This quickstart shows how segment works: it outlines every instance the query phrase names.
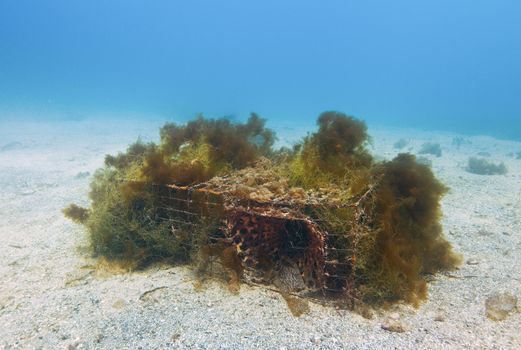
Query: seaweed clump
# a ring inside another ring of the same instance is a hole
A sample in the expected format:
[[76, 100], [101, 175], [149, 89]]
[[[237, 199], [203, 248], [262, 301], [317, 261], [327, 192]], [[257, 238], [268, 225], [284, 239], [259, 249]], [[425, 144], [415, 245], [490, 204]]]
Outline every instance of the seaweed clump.
[[470, 157], [466, 169], [467, 172], [480, 175], [503, 175], [507, 173], [507, 169], [504, 163], [496, 164], [482, 158]]
[[454, 137], [452, 140], [451, 144], [457, 148], [458, 149], [463, 145], [467, 145], [472, 144], [472, 142], [466, 138], [462, 137]]
[[364, 169], [368, 169], [372, 164], [373, 160], [366, 147], [370, 140], [367, 130], [367, 126], [364, 122], [339, 112], [329, 111], [321, 114], [317, 119], [318, 131], [304, 138], [302, 142], [295, 146], [295, 154], [289, 167], [290, 179], [294, 184], [309, 188], [325, 187], [344, 184], [353, 180], [358, 174], [352, 173]]
[[89, 216], [89, 210], [85, 208], [79, 206], [75, 204], [70, 204], [70, 205], [63, 209], [62, 211], [65, 216], [75, 222], [78, 223], [82, 224], [86, 222]]
[[442, 151], [439, 143], [424, 143], [419, 151], [419, 154], [429, 154], [433, 155], [437, 157], [441, 157], [442, 153]]
[[393, 144], [393, 147], [396, 149], [402, 150], [401, 149], [405, 148], [408, 144], [409, 143], [407, 139], [402, 138], [398, 140]]
[[90, 192], [91, 207], [87, 209], [72, 206], [64, 212], [74, 220], [76, 213], [86, 214], [76, 221], [86, 226], [93, 255], [116, 261], [134, 261], [137, 268], [154, 261], [193, 262], [201, 276], [214, 270], [214, 262], [219, 262], [220, 274], [236, 292], [240, 280], [261, 281], [274, 285], [287, 298], [303, 291], [321, 291], [339, 296], [353, 305], [358, 301], [377, 303], [402, 300], [416, 305], [427, 296], [425, 275], [456, 267], [460, 260], [444, 237], [440, 223], [440, 199], [448, 189], [437, 180], [429, 167], [419, 163], [413, 155], [401, 154], [391, 161], [376, 162], [367, 149], [370, 139], [364, 122], [339, 112], [328, 111], [321, 114], [317, 121], [317, 131], [308, 135], [291, 150], [274, 150], [275, 133], [265, 127], [265, 121], [254, 114], [243, 125], [224, 119], [207, 119], [200, 117], [183, 125], [169, 123], [160, 129], [160, 144], [136, 142], [123, 153], [105, 158], [105, 167], [95, 173]]
[[453, 268], [460, 263], [460, 257], [453, 253], [450, 243], [444, 238], [439, 220], [441, 215], [439, 201], [448, 189], [433, 175], [429, 167], [418, 163], [413, 155], [401, 154], [391, 161], [380, 164], [375, 170], [375, 175], [379, 178], [378, 191], [374, 199], [373, 226], [374, 244], [370, 249], [362, 254], [370, 258], [364, 265], [362, 274], [369, 282], [363, 286], [365, 298], [383, 300], [403, 299], [414, 304], [426, 298], [427, 288], [423, 274], [432, 274]]
[[183, 185], [195, 185], [211, 178], [251, 164], [257, 157], [268, 154], [275, 139], [275, 134], [264, 126], [265, 121], [253, 113], [246, 123], [240, 124], [233, 123], [226, 119], [207, 119], [200, 117], [184, 125], [168, 123], [160, 129], [160, 144], [136, 142], [128, 147], [127, 151], [114, 156], [108, 155], [105, 159], [105, 166], [94, 174], [90, 193], [91, 207], [88, 211], [88, 216], [79, 216], [75, 213], [87, 213], [88, 210], [72, 205], [65, 210], [66, 215], [85, 225], [89, 233], [89, 245], [93, 254], [113, 260], [134, 261], [136, 268], [158, 260], [189, 261], [195, 242], [194, 235], [188, 233], [185, 226], [178, 229], [160, 218], [166, 216], [162, 201], [156, 190], [158, 185], [170, 184]]
[[259, 156], [268, 155], [275, 140], [275, 134], [264, 126], [265, 121], [256, 114], [252, 114], [246, 123], [242, 124], [233, 123], [227, 119], [206, 119], [200, 116], [184, 125], [178, 125], [174, 123], [167, 123], [160, 130], [160, 144], [144, 144], [139, 141], [130, 146], [125, 153], [121, 153], [116, 156], [108, 155], [105, 160], [105, 164], [120, 171], [124, 171], [138, 164], [138, 179], [143, 181], [158, 184], [170, 184], [187, 185], [199, 183], [234, 169], [240, 169], [250, 164]]

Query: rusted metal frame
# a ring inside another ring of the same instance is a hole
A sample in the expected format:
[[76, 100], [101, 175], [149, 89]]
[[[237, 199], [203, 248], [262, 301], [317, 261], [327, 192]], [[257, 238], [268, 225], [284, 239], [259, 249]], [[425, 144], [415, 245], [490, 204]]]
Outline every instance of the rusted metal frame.
[[[271, 214], [266, 212], [262, 213], [262, 208], [283, 210], [283, 215], [276, 216], [278, 219], [298, 221], [301, 223], [306, 221], [299, 212], [303, 209], [318, 206], [316, 205], [300, 205], [295, 203], [279, 202], [274, 202], [266, 203], [248, 199], [240, 199], [227, 196], [222, 192], [212, 191], [202, 188], [187, 187], [169, 186], [169, 196], [160, 198], [172, 201], [176, 201], [185, 203], [189, 206], [196, 202], [200, 204], [218, 206], [216, 205], [235, 207], [229, 211], [239, 212], [243, 211], [248, 214], [269, 217]], [[327, 279], [345, 280], [349, 283], [342, 289], [337, 289], [329, 288], [324, 285], [321, 289], [336, 292], [345, 292], [354, 288], [354, 277], [352, 273], [350, 276], [340, 275], [328, 275], [326, 271], [325, 275]], [[222, 203], [196, 201], [191, 198], [194, 191], [221, 196], [224, 200]], [[345, 265], [353, 267], [352, 272], [355, 270], [353, 263], [356, 259], [352, 257], [349, 262], [338, 262], [324, 261], [325, 265]], [[368, 189], [357, 202], [353, 204], [345, 205], [344, 207], [359, 207], [360, 203], [368, 197], [372, 189]], [[356, 249], [325, 248], [323, 253], [345, 252], [349, 252], [353, 253]], [[352, 234], [331, 234], [325, 233], [325, 236], [333, 236], [351, 238], [356, 238], [359, 234], [352, 232]], [[175, 196], [176, 192], [172, 193], [171, 189], [186, 191], [188, 199], [183, 199]], [[194, 216], [200, 215], [192, 212], [170, 208], [161, 207], [168, 210]], [[188, 221], [183, 221], [170, 218], [164, 219], [186, 225], [195, 226], [197, 225]], [[310, 222], [316, 225], [320, 222], [326, 222], [326, 220], [310, 220]], [[299, 250], [305, 250], [310, 247], [297, 247], [293, 246], [292, 249]], [[355, 217], [360, 218], [359, 212], [357, 209]], [[333, 206], [337, 209], [341, 206]], [[296, 206], [298, 211], [294, 210]], [[240, 206], [243, 208], [236, 209]]]

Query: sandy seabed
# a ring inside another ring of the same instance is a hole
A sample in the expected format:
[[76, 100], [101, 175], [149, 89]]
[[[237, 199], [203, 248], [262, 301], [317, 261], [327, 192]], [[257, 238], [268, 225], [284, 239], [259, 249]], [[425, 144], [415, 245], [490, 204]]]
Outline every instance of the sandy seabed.
[[[36, 123], [0, 122], [0, 349], [160, 349], [164, 348], [209, 349], [464, 349], [521, 349], [521, 311], [500, 322], [492, 321], [485, 316], [485, 299], [493, 293], [504, 290], [521, 298], [521, 161], [510, 154], [521, 152], [521, 143], [482, 136], [465, 137], [461, 135], [402, 129], [369, 129], [373, 139], [372, 154], [388, 160], [398, 153], [392, 144], [403, 137], [410, 142], [403, 150], [416, 153], [424, 142], [441, 143], [443, 153], [441, 157], [428, 156], [434, 172], [451, 190], [443, 199], [443, 226], [447, 238], [465, 258], [460, 270], [436, 276], [429, 284], [429, 299], [417, 309], [398, 304], [390, 310], [377, 312], [371, 320], [352, 312], [311, 304], [309, 313], [298, 318], [292, 316], [280, 295], [265, 288], [242, 285], [240, 294], [234, 295], [219, 283], [209, 283], [204, 289], [195, 288], [192, 273], [188, 267], [154, 267], [145, 271], [110, 275], [93, 269], [93, 261], [81, 248], [85, 243], [85, 230], [62, 217], [61, 208], [72, 202], [87, 206], [90, 175], [103, 164], [104, 154], [121, 151], [139, 136], [144, 141], [155, 140], [160, 123], [87, 121]], [[464, 170], [468, 159], [481, 153], [489, 159], [504, 162], [508, 169], [507, 175], [487, 176], [470, 174]], [[278, 125], [277, 129], [282, 143], [290, 144], [311, 128]], [[381, 328], [390, 318], [406, 328], [404, 333], [391, 332]], [[459, 147], [452, 142], [457, 136], [465, 141]]]

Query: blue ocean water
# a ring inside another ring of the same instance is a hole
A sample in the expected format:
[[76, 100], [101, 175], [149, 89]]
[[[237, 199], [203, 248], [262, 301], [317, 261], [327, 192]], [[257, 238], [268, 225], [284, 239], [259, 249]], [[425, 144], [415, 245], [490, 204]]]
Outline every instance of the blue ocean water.
[[182, 120], [203, 112], [208, 117], [229, 116], [243, 120], [253, 110], [273, 122], [312, 124], [317, 115], [324, 110], [339, 110], [363, 119], [372, 125], [455, 131], [471, 134], [486, 134], [521, 140], [521, 2], [514, 0], [461, 0], [415, 1], [411, 0], [323, 1], [158, 0], [152, 1], [119, 0], [101, 1], [51, 0], [44, 1], [1, 0], [0, 5], [0, 118], [50, 118], [81, 119], [90, 115], [126, 115]]

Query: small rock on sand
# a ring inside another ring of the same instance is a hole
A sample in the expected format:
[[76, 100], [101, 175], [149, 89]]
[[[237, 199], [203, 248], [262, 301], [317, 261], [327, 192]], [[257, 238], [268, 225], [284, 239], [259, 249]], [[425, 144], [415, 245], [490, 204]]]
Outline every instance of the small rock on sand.
[[466, 262], [466, 264], [471, 265], [478, 265], [479, 263], [480, 262], [476, 259], [472, 258], [470, 260], [469, 258]]
[[517, 304], [518, 300], [517, 297], [507, 292], [501, 293], [498, 292], [493, 294], [487, 298], [485, 303], [486, 309], [486, 313], [487, 317], [493, 320], [498, 321], [504, 320], [507, 316], [517, 308]]
[[81, 179], [86, 178], [90, 176], [90, 172], [86, 171], [84, 172], [78, 172], [74, 177], [74, 179]]
[[407, 331], [407, 327], [404, 323], [399, 320], [391, 319], [393, 318], [389, 318], [383, 322], [381, 326], [381, 328], [385, 330], [390, 332], [403, 333]]

